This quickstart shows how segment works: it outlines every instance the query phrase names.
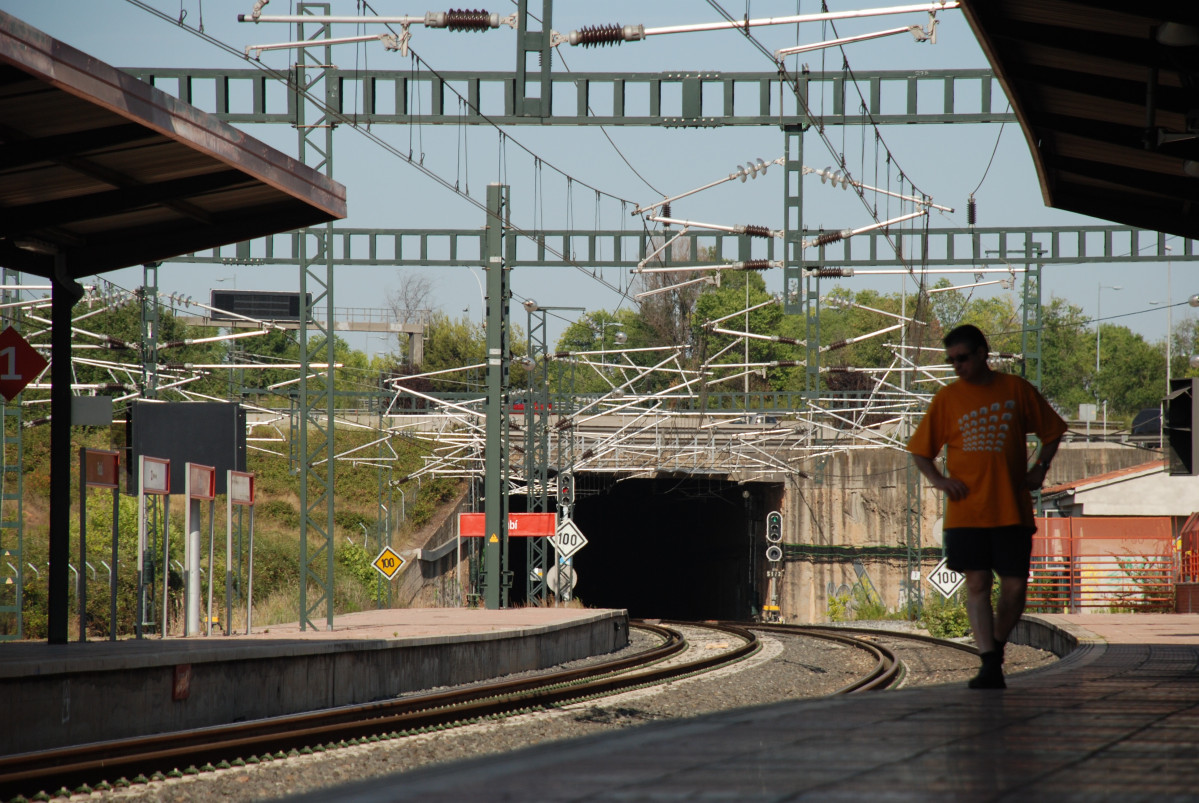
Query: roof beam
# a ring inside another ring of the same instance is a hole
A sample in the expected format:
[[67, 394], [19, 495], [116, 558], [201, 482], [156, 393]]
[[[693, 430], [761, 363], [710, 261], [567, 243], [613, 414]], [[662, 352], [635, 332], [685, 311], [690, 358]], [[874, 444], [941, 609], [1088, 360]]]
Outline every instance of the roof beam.
[[0, 235], [12, 237], [32, 233], [48, 226], [61, 226], [81, 221], [113, 216], [160, 203], [170, 199], [210, 193], [249, 183], [251, 179], [238, 170], [225, 170], [187, 178], [166, 180], [161, 182], [28, 205], [8, 211], [0, 221]]
[[155, 133], [137, 124], [124, 124], [66, 134], [30, 139], [23, 135], [19, 140], [11, 134], [15, 129], [7, 128], [7, 134], [0, 134], [6, 141], [0, 145], [0, 170], [18, 168], [41, 162], [59, 162], [68, 157], [72, 157], [155, 137]]

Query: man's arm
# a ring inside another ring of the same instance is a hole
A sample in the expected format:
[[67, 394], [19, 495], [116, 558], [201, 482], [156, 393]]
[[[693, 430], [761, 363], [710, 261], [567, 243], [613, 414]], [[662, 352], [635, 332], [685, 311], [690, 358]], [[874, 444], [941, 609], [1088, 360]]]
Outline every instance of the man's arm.
[[1026, 477], [1026, 486], [1031, 492], [1041, 488], [1047, 475], [1049, 467], [1059, 447], [1061, 439], [1059, 438], [1050, 442], [1043, 443], [1037, 460], [1028, 471]]
[[967, 496], [969, 490], [963, 481], [957, 478], [944, 476], [932, 459], [920, 455], [912, 454], [913, 459], [919, 471], [928, 479], [935, 489], [945, 493], [953, 501], [959, 501]]

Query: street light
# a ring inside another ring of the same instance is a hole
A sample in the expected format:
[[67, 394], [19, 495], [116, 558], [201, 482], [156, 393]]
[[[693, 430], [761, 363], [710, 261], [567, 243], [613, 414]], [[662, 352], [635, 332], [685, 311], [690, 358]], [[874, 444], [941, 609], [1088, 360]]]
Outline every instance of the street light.
[[[1112, 286], [1099, 284], [1097, 292], [1096, 334], [1096, 356], [1095, 371], [1097, 379], [1100, 368], [1100, 351], [1101, 333], [1100, 329], [1101, 325], [1101, 293], [1102, 289], [1109, 289], [1118, 291], [1123, 289], [1122, 286]], [[1098, 392], [1095, 397], [1098, 398]]]
[[[624, 323], [616, 321], [606, 321], [600, 320], [598, 322], [600, 329], [600, 345], [603, 349], [606, 343], [605, 332], [607, 327], [623, 327]], [[627, 341], [627, 334], [622, 331], [618, 331], [614, 336], [614, 341], [615, 345], [624, 345]]]
[[481, 317], [483, 321], [486, 321], [487, 315], [487, 308], [486, 297], [483, 288], [483, 283], [479, 276], [474, 273], [473, 269], [468, 266], [468, 271], [477, 284], [480, 296], [482, 313]]
[[[1167, 315], [1166, 350], [1166, 395], [1170, 395], [1172, 373], [1171, 369], [1172, 351], [1172, 294], [1171, 263], [1170, 256], [1173, 249], [1167, 244], [1164, 248], [1167, 253], [1167, 300], [1164, 302]], [[1155, 306], [1163, 303], [1158, 301], [1149, 301], [1150, 305]]]

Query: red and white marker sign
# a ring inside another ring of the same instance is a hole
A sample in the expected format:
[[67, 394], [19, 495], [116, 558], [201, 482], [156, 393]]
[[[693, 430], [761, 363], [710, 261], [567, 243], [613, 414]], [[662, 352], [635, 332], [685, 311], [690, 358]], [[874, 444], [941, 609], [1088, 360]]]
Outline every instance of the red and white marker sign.
[[229, 471], [228, 478], [228, 495], [232, 504], [249, 506], [254, 504], [255, 498], [255, 478], [252, 472]]
[[84, 461], [85, 469], [85, 482], [88, 487], [118, 488], [118, 476], [119, 460], [118, 453], [110, 451], [86, 449]]
[[188, 473], [189, 485], [189, 495], [191, 499], [202, 500], [214, 500], [216, 495], [215, 490], [215, 468], [188, 462], [186, 466]]
[[9, 326], [0, 335], [0, 394], [9, 402], [15, 397], [32, 381], [46, 369], [48, 361], [22, 337], [13, 327]]

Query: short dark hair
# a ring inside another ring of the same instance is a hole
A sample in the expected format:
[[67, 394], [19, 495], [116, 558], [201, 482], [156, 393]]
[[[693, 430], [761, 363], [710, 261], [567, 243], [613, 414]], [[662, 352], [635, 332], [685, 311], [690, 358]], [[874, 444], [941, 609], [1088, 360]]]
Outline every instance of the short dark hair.
[[964, 344], [972, 351], [982, 348], [989, 354], [989, 345], [983, 332], [974, 325], [966, 324], [957, 327], [950, 331], [943, 339], [944, 344], [947, 349], [955, 345]]

